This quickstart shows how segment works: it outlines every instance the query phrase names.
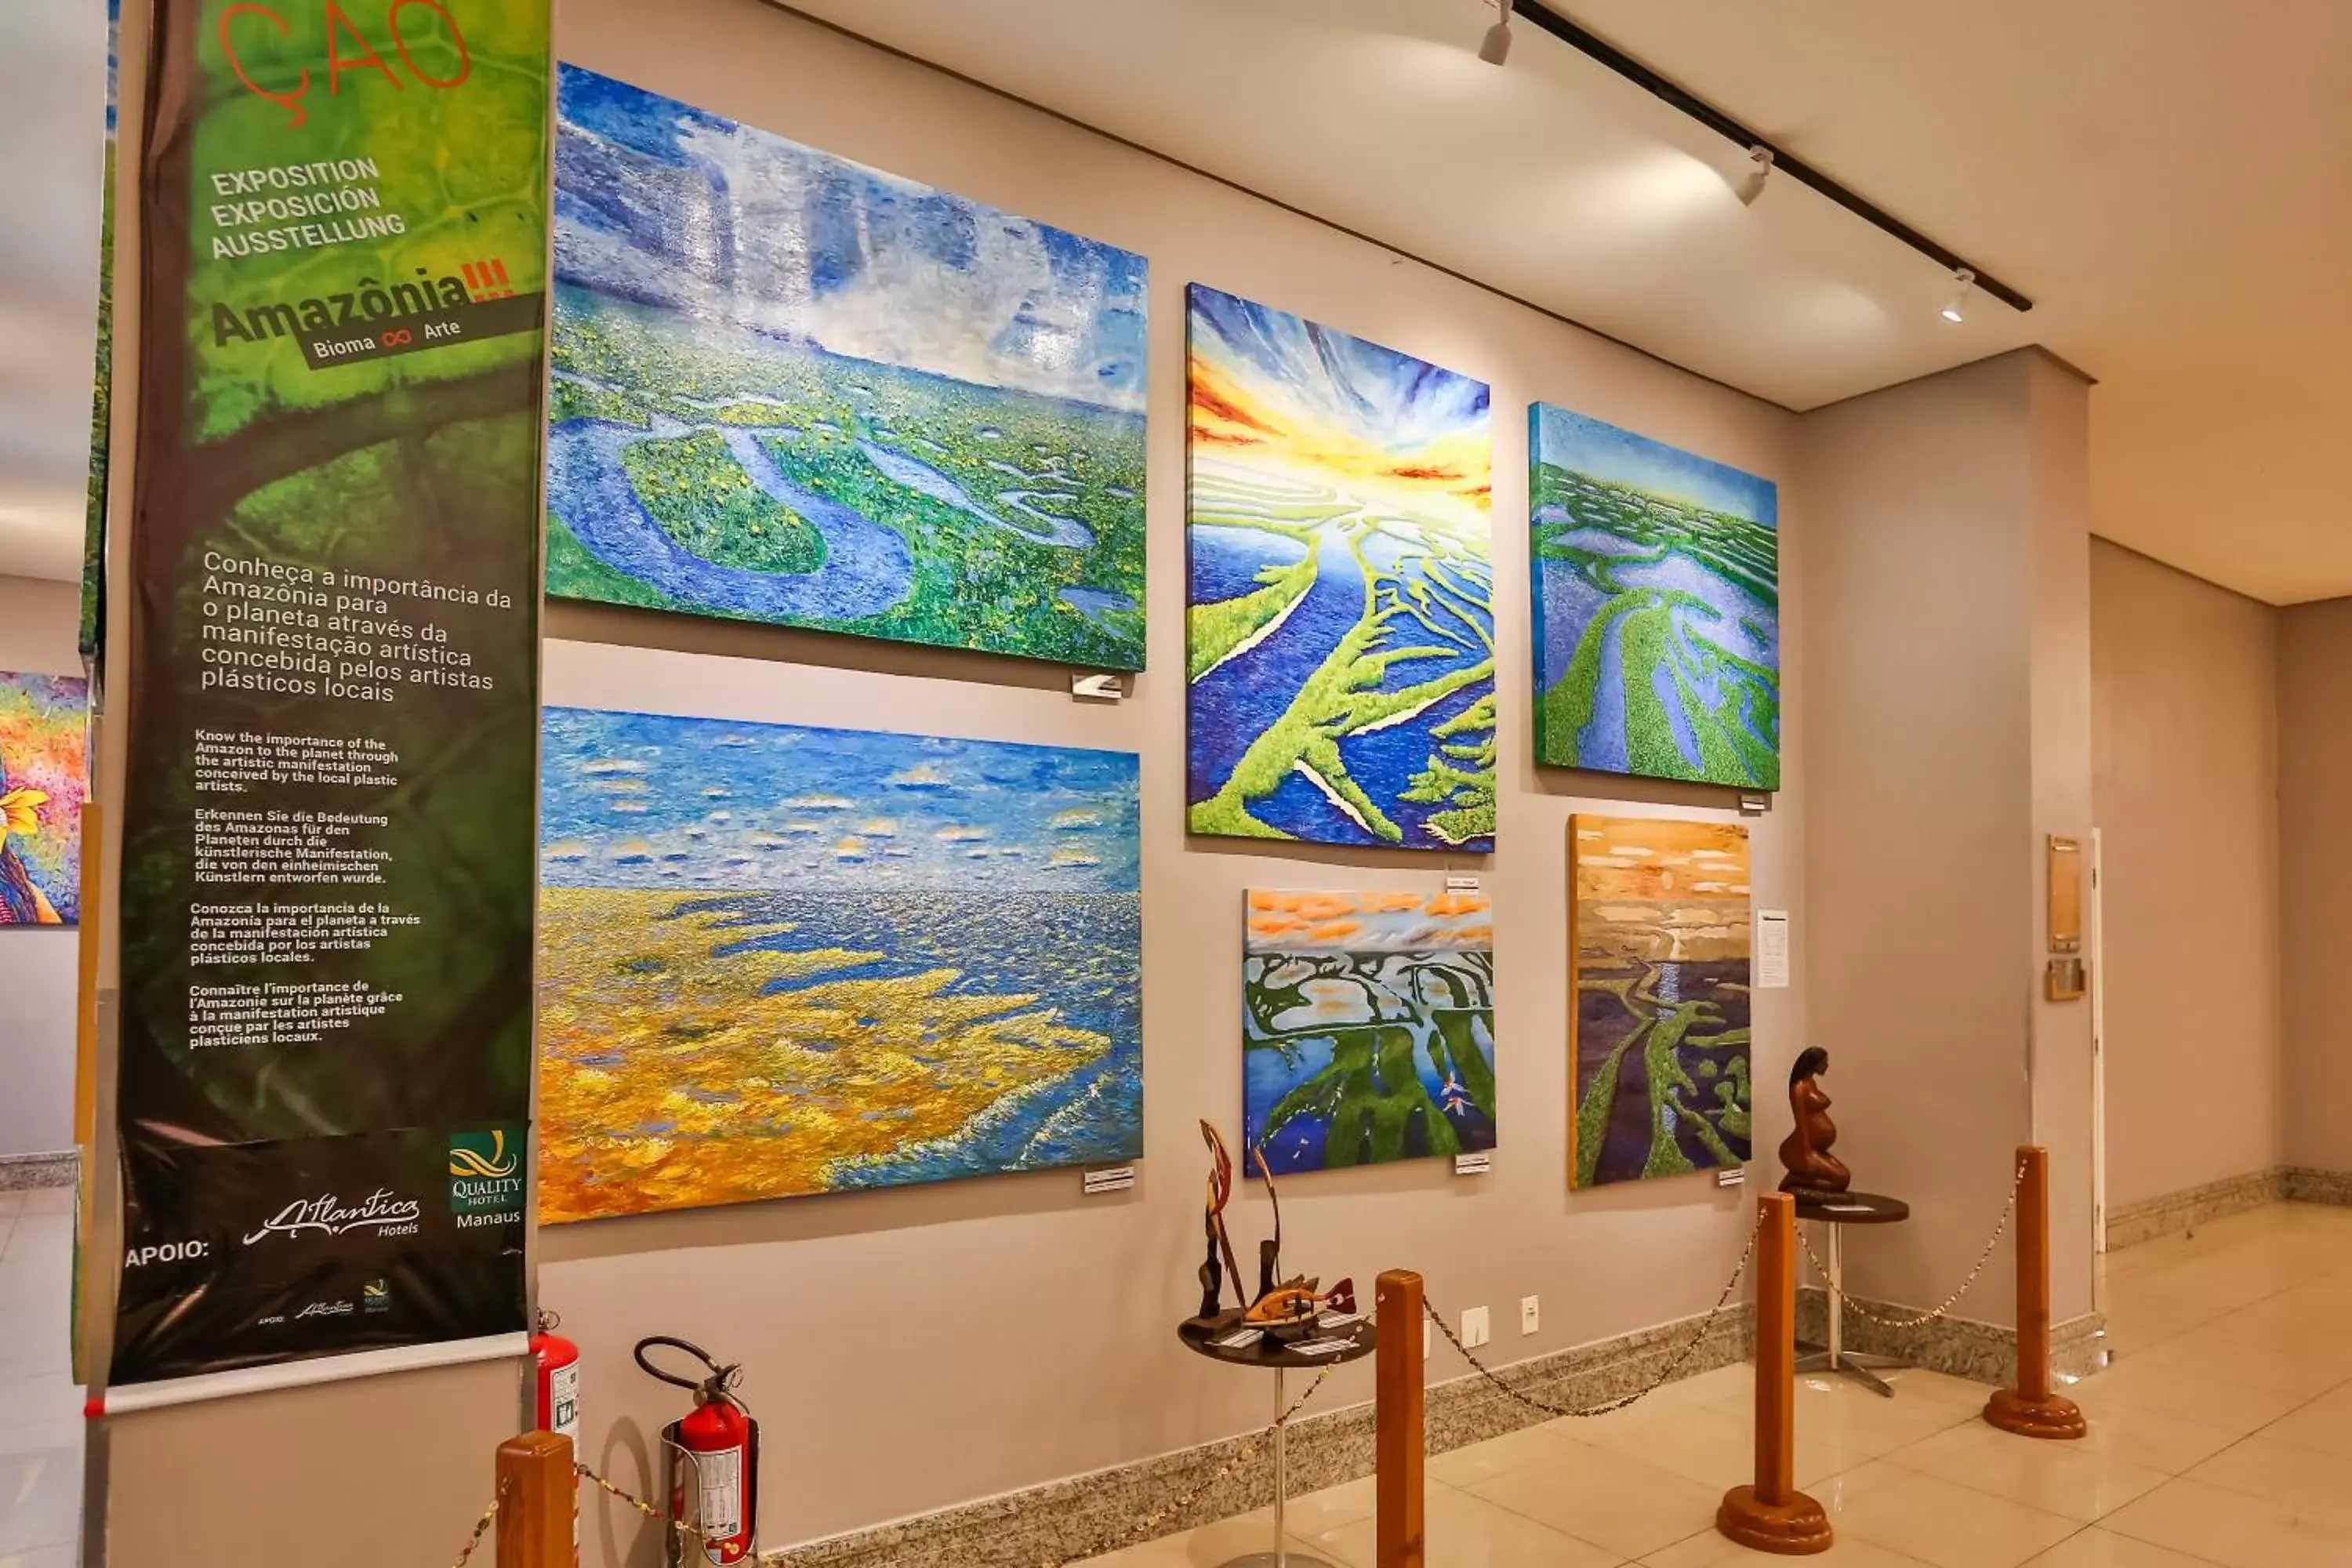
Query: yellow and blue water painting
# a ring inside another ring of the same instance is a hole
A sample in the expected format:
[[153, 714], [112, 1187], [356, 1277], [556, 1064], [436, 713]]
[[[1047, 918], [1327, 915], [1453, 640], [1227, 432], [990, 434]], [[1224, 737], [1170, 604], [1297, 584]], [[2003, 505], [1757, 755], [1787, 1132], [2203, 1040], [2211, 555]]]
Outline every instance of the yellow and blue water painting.
[[544, 715], [540, 974], [541, 1218], [552, 1222], [1135, 1158], [1141, 1147], [1140, 921], [1137, 759], [1130, 753], [551, 707]]

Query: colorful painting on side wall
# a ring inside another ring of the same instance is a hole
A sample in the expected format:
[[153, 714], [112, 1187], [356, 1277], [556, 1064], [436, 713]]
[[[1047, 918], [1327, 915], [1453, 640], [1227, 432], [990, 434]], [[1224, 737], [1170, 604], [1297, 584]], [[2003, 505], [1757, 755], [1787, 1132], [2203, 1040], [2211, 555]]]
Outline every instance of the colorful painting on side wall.
[[1195, 284], [1189, 290], [1188, 827], [1193, 833], [1485, 853], [1492, 848], [1496, 803], [1488, 388], [1482, 383], [1303, 319]]
[[841, 159], [568, 64], [560, 68], [547, 584], [562, 595], [1132, 670], [1144, 664], [1145, 258]]
[[1493, 1149], [1496, 1134], [1491, 906], [1482, 893], [1249, 890], [1244, 984], [1244, 1135], [1278, 1174]]
[[1544, 764], [1771, 790], [1780, 788], [1779, 563], [1776, 488], [1771, 482], [1556, 406], [1530, 405], [1531, 556], [1535, 616], [1537, 761]]
[[78, 677], [0, 673], [0, 925], [79, 925], [81, 868], [81, 811], [87, 793], [87, 680]]
[[1749, 855], [1747, 830], [1738, 824], [1579, 816], [1570, 818], [1573, 1110], [1571, 1184], [1578, 1187], [1744, 1164], [1751, 1149]]
[[1127, 753], [551, 707], [543, 718], [540, 994], [541, 1214], [548, 1223], [1135, 1158], [1141, 1148], [1140, 919], [1137, 758]]

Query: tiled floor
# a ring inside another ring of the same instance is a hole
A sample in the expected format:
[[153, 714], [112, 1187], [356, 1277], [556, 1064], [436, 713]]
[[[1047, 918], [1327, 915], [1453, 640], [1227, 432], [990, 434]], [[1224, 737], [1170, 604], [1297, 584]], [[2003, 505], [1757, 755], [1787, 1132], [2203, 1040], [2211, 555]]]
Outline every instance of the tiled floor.
[[[1831, 1511], [1838, 1543], [1814, 1562], [1851, 1568], [2352, 1568], [2352, 1211], [2281, 1205], [2113, 1256], [2107, 1310], [2116, 1365], [2071, 1390], [2091, 1417], [2091, 1436], [2073, 1444], [2013, 1438], [1980, 1422], [1985, 1387], [1923, 1372], [1895, 1373], [1899, 1395], [1888, 1402], [1843, 1381], [1800, 1380], [1796, 1479]], [[1738, 1366], [1692, 1378], [1608, 1418], [1551, 1423], [1431, 1460], [1426, 1503], [1430, 1568], [1708, 1568], [1769, 1562], [1717, 1536], [1711, 1521], [1723, 1489], [1748, 1478], [1753, 1371]], [[1373, 1563], [1372, 1484], [1366, 1479], [1292, 1504], [1292, 1547], [1351, 1568]], [[1091, 1568], [1204, 1568], [1271, 1543], [1271, 1518], [1264, 1513], [1098, 1558]]]
[[71, 1568], [75, 1564], [83, 1442], [82, 1392], [71, 1384], [68, 1343], [72, 1222], [70, 1193], [58, 1188], [26, 1192], [0, 1191], [0, 1568]]

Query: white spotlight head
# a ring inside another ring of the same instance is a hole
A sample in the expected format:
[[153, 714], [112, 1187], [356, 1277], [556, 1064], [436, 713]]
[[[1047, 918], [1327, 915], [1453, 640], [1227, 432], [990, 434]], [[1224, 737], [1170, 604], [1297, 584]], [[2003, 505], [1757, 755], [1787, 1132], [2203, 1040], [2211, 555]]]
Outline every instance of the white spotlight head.
[[1759, 145], [1750, 149], [1748, 155], [1751, 167], [1738, 181], [1734, 190], [1742, 205], [1753, 205], [1764, 190], [1775, 163], [1775, 154], [1769, 148]]
[[1499, 0], [1500, 17], [1485, 33], [1478, 49], [1478, 58], [1486, 63], [1499, 67], [1507, 62], [1512, 42], [1510, 22], [1512, 12], [1512, 0]]
[[1962, 268], [1956, 269], [1953, 275], [1955, 285], [1954, 291], [1939, 313], [1946, 321], [1957, 324], [1963, 322], [1965, 304], [1972, 289], [1975, 276], [1971, 268]]

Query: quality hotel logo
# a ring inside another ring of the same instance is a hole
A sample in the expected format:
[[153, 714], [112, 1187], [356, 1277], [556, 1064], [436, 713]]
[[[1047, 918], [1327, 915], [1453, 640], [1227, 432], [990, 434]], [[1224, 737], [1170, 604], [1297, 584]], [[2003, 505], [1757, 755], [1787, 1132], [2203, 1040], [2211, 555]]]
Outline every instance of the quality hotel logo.
[[523, 1144], [520, 1127], [497, 1127], [482, 1131], [451, 1133], [448, 1150], [450, 1207], [459, 1228], [513, 1223], [521, 1216], [527, 1184], [521, 1171]]
[[504, 1129], [494, 1129], [487, 1133], [460, 1133], [452, 1135], [449, 1155], [449, 1173], [454, 1177], [472, 1177], [495, 1180], [516, 1176], [520, 1168], [520, 1154], [509, 1151]]

